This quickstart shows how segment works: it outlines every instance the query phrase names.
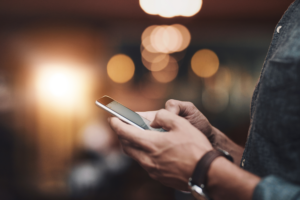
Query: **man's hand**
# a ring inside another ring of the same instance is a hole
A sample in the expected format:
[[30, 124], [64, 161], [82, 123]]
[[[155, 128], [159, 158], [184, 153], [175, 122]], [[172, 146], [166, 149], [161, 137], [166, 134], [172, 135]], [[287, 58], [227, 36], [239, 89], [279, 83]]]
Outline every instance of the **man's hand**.
[[170, 99], [165, 104], [165, 109], [188, 120], [189, 122], [203, 133], [204, 133], [212, 144], [214, 143], [214, 137], [213, 128], [212, 126], [204, 115], [197, 109], [193, 103], [189, 102], [181, 101]]
[[112, 128], [117, 134], [121, 142], [124, 152], [140, 163], [141, 165], [149, 174], [153, 178], [168, 186], [181, 190], [188, 190], [188, 180], [192, 174], [196, 164], [205, 153], [212, 149], [212, 146], [204, 134], [192, 125], [187, 120], [168, 111], [163, 109], [154, 113], [148, 113], [148, 117], [144, 115], [145, 118], [151, 119], [155, 114], [155, 118], [152, 123], [152, 127], [162, 127], [169, 132], [161, 132], [142, 130], [127, 124], [114, 117], [109, 119], [109, 122]]

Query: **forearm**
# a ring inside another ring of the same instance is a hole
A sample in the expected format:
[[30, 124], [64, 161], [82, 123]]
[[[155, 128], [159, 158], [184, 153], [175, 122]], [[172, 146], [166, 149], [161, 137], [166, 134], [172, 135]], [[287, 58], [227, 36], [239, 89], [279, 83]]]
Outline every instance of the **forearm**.
[[213, 161], [208, 172], [207, 177], [207, 183], [206, 187], [208, 194], [211, 198], [215, 200], [236, 199], [248, 200], [252, 199], [253, 192], [256, 186], [259, 182], [260, 178], [234, 165], [229, 161], [223, 157], [219, 157]]
[[230, 139], [223, 133], [221, 131], [214, 127], [212, 127], [212, 132], [211, 136], [212, 138], [210, 140], [214, 148], [220, 148], [230, 153], [234, 160], [234, 163], [239, 166], [241, 161], [241, 160], [244, 150], [245, 149], [235, 143]]

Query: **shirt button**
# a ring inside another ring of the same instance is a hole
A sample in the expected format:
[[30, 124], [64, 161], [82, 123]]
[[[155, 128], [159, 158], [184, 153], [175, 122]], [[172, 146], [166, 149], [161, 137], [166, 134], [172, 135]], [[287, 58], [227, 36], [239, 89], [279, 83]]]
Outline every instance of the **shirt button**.
[[282, 26], [278, 26], [277, 29], [277, 33], [280, 33], [280, 28], [281, 30]]
[[245, 158], [244, 160], [243, 158], [242, 165], [241, 163], [242, 167], [244, 167]]

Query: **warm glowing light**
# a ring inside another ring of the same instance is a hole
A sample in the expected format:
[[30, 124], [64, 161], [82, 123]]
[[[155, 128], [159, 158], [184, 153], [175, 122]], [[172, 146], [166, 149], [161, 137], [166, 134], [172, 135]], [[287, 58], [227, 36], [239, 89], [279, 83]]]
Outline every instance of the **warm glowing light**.
[[182, 42], [182, 38], [181, 33], [179, 30], [172, 26], [157, 26], [152, 32], [150, 36], [150, 42], [151, 44], [157, 52], [168, 53], [177, 51], [181, 46]]
[[154, 25], [149, 27], [145, 29], [142, 35], [142, 45], [148, 52], [155, 53], [170, 53], [179, 52], [185, 49], [189, 45], [191, 38], [191, 36], [187, 28], [182, 25], [178, 24], [173, 24], [175, 25], [169, 25], [171, 26], [165, 25], [156, 26]]
[[218, 56], [212, 51], [207, 49], [203, 49], [198, 51], [193, 55], [191, 62], [191, 65], [192, 69], [197, 76], [205, 78], [209, 77], [215, 74], [217, 71], [219, 67], [219, 61]]
[[155, 62], [156, 63], [161, 61], [166, 57], [168, 57], [168, 54], [158, 53], [152, 53], [148, 51], [146, 50], [148, 49], [144, 49], [141, 54], [143, 59], [147, 60], [146, 61], [151, 63]]
[[52, 100], [56, 100], [60, 102], [68, 102], [71, 104], [74, 100], [80, 96], [84, 85], [85, 85], [84, 80], [84, 76], [73, 64], [65, 62], [54, 62], [50, 63], [43, 63], [39, 64], [39, 67], [37, 75], [37, 86], [38, 92], [41, 97], [45, 99]]
[[48, 89], [54, 96], [59, 97], [60, 97], [66, 94], [72, 88], [72, 84], [73, 80], [69, 79], [71, 78], [67, 76], [68, 75], [60, 72], [59, 72], [52, 74], [46, 81], [46, 89]]
[[152, 25], [152, 26], [147, 27], [142, 34], [141, 40], [142, 42], [142, 46], [146, 49], [148, 49], [146, 50], [153, 53], [157, 53], [156, 51], [151, 44], [150, 37], [151, 34], [153, 30], [157, 27], [156, 25]]
[[177, 16], [182, 16], [189, 17], [194, 15], [200, 11], [202, 4], [202, 0], [140, 0], [140, 5], [143, 10], [147, 13], [153, 15], [159, 15], [163, 17], [169, 18]]
[[126, 55], [122, 54], [117, 54], [110, 59], [107, 65], [107, 71], [108, 75], [114, 82], [119, 83], [124, 83], [128, 81], [133, 77], [135, 69], [134, 63], [130, 57]]
[[191, 37], [189, 30], [184, 26], [179, 24], [173, 24], [175, 25], [171, 25], [175, 28], [180, 32], [181, 36], [182, 39], [181, 44], [177, 50], [178, 52], [181, 51], [182, 51], [187, 48], [187, 47], [190, 43]]
[[177, 62], [174, 58], [170, 56], [169, 62], [167, 66], [164, 69], [160, 71], [152, 71], [152, 75], [157, 81], [162, 83], [166, 83], [170, 82], [175, 79], [178, 73], [178, 66]]
[[153, 71], [159, 71], [163, 69], [167, 66], [169, 62], [169, 57], [171, 57], [167, 54], [158, 53], [154, 53], [148, 52], [145, 48], [142, 52], [142, 61], [144, 65], [148, 70]]

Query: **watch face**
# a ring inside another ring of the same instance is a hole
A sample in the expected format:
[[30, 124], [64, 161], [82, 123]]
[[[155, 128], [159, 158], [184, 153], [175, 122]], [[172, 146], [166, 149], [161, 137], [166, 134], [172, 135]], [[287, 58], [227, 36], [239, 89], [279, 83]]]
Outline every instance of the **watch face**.
[[205, 195], [201, 187], [197, 186], [198, 185], [193, 185], [191, 188], [191, 192], [194, 197], [198, 200], [208, 200], [207, 196]]

